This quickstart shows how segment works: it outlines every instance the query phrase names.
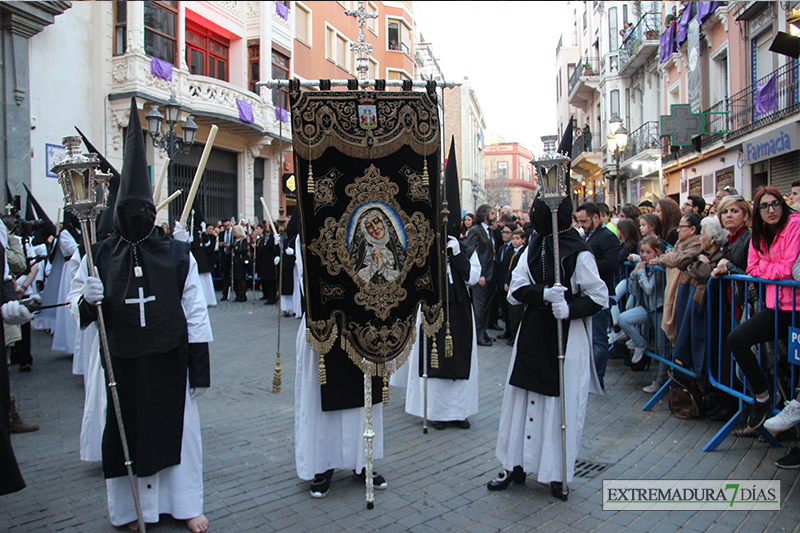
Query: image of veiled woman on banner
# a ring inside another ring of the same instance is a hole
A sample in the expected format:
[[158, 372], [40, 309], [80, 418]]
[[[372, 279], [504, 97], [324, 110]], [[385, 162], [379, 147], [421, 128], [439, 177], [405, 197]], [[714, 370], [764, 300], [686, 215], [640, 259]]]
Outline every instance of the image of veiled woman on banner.
[[351, 265], [358, 276], [366, 282], [380, 285], [392, 282], [397, 279], [404, 266], [406, 258], [406, 249], [396, 227], [381, 207], [371, 207], [360, 214], [352, 231], [352, 237], [349, 248], [349, 254]]

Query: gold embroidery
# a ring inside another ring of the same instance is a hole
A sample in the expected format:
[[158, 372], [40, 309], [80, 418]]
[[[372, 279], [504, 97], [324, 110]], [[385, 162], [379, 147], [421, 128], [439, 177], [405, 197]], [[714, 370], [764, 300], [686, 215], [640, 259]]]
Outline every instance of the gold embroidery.
[[424, 182], [423, 175], [411, 169], [408, 165], [404, 165], [399, 172], [401, 176], [405, 177], [408, 183], [408, 197], [414, 201], [423, 201], [430, 204], [430, 194], [428, 184]]
[[[343, 174], [335, 168], [333, 168], [321, 178], [316, 178], [316, 188], [314, 193], [314, 210], [315, 214], [324, 207], [333, 206], [338, 199], [335, 193], [335, 183]], [[308, 193], [313, 193], [310, 189]]]

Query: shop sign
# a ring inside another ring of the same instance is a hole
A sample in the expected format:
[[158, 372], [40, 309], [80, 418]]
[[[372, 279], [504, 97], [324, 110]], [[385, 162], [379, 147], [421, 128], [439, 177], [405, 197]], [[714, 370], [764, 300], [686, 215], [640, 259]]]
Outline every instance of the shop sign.
[[799, 149], [798, 142], [798, 123], [794, 123], [755, 138], [743, 144], [743, 151], [745, 164], [751, 164], [769, 159]]

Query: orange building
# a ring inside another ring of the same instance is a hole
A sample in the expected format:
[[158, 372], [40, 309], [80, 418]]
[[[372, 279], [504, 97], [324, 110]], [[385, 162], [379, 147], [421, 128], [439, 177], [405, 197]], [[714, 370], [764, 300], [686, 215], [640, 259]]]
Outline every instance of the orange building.
[[[358, 77], [356, 55], [349, 47], [358, 40], [359, 26], [356, 17], [345, 15], [345, 10], [356, 10], [359, 6], [357, 1], [324, 1], [302, 2], [294, 2], [295, 30], [293, 75], [302, 80], [327, 79], [345, 79]], [[413, 2], [377, 2], [367, 1], [366, 6], [368, 12], [378, 14], [377, 18], [367, 19], [365, 31], [367, 42], [373, 46], [370, 61], [369, 79], [414, 80], [414, 31]]]
[[506, 142], [500, 137], [492, 136], [489, 140], [494, 142], [486, 146], [484, 153], [485, 175], [485, 183], [488, 203], [498, 206], [510, 205], [514, 214], [521, 217], [523, 213], [528, 213], [536, 192], [537, 187], [533, 164], [530, 163], [533, 153], [518, 142]]

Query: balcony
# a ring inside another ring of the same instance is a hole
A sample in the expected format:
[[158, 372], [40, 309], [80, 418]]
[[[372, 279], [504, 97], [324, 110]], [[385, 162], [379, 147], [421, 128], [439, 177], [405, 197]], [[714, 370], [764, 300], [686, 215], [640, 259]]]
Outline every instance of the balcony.
[[579, 62], [569, 80], [568, 85], [569, 104], [577, 107], [582, 108], [594, 98], [599, 82], [599, 58], [595, 57], [583, 57]]
[[[173, 93], [183, 107], [193, 114], [198, 125], [217, 124], [220, 129], [235, 135], [250, 137], [260, 137], [268, 133], [278, 136], [278, 123], [275, 119], [273, 106], [244, 87], [238, 87], [224, 81], [209, 77], [189, 74], [188, 71], [173, 67], [172, 80], [166, 81], [151, 74], [151, 58], [141, 52], [132, 52], [127, 54], [114, 57], [112, 61], [112, 80], [109, 100], [116, 100], [133, 96], [153, 102], [166, 102]], [[245, 122], [240, 119], [236, 99], [251, 104], [253, 115], [253, 123]], [[283, 134], [287, 137], [289, 126], [285, 124]]]
[[619, 72], [620, 76], [629, 76], [646, 63], [648, 59], [658, 52], [660, 46], [659, 31], [661, 16], [660, 12], [645, 13], [631, 30], [625, 38], [619, 52], [619, 59], [620, 65]]
[[728, 108], [730, 112], [729, 132], [727, 139], [741, 136], [761, 127], [779, 120], [800, 110], [800, 89], [797, 84], [800, 79], [800, 60], [794, 59], [728, 99]]
[[658, 121], [650, 121], [645, 123], [629, 134], [627, 145], [622, 157], [623, 161], [636, 158], [646, 152], [649, 154], [659, 155], [662, 147]]
[[597, 141], [592, 138], [592, 133], [588, 137], [584, 137], [578, 128], [579, 135], [574, 140], [571, 153], [572, 155], [571, 166], [572, 170], [577, 172], [582, 175], [587, 176], [594, 174], [600, 167], [602, 157], [599, 148]]

